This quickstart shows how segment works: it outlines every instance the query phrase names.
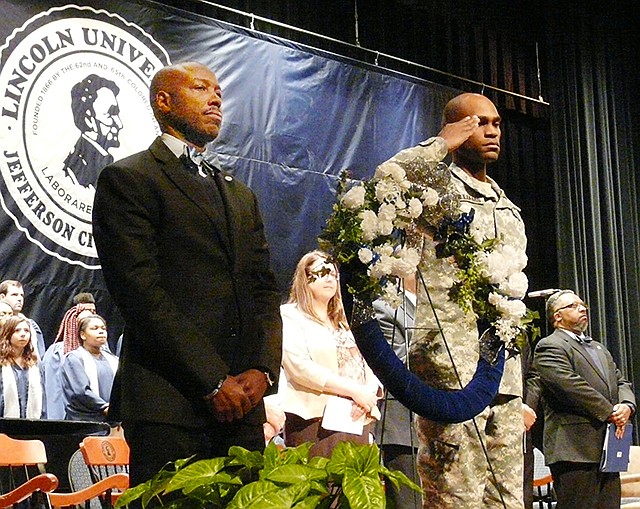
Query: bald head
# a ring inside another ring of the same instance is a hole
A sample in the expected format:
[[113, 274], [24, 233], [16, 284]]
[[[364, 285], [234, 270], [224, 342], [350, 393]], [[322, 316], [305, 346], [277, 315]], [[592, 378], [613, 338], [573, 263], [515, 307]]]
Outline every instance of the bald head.
[[495, 110], [495, 106], [491, 100], [481, 94], [471, 93], [462, 93], [449, 101], [446, 105], [443, 111], [443, 123], [452, 123], [460, 120], [467, 116], [477, 114], [476, 112], [481, 106], [485, 107], [491, 105]]
[[209, 70], [206, 66], [198, 62], [190, 61], [167, 66], [159, 70], [152, 79], [150, 86], [150, 102], [153, 108], [154, 114], [159, 122], [157, 107], [157, 97], [160, 92], [166, 92], [173, 95], [182, 85], [186, 77], [195, 69], [199, 68]]
[[163, 131], [200, 148], [217, 137], [222, 119], [221, 107], [222, 103], [221, 90], [216, 76], [208, 67], [198, 62], [186, 62], [168, 66], [159, 70], [153, 78], [150, 87], [150, 100], [154, 114]]

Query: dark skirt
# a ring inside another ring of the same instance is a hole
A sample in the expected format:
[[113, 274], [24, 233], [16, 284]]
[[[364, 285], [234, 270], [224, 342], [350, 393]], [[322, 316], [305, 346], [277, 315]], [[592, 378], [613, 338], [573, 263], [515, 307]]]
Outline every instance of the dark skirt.
[[310, 457], [317, 456], [321, 456], [329, 458], [335, 446], [340, 442], [349, 441], [361, 445], [370, 443], [369, 437], [374, 428], [374, 423], [366, 424], [361, 435], [357, 435], [349, 433], [327, 430], [321, 427], [322, 418], [315, 418], [306, 420], [295, 414], [290, 413], [286, 413], [286, 419], [284, 429], [284, 440], [287, 447], [295, 447], [306, 442], [315, 442], [310, 451]]

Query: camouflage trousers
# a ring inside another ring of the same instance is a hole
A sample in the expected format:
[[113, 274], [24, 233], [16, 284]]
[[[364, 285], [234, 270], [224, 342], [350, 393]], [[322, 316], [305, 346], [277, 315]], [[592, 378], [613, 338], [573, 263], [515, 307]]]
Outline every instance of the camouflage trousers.
[[[417, 463], [423, 491], [423, 509], [478, 509], [482, 508], [523, 509], [523, 444], [524, 430], [521, 397], [498, 396], [494, 402], [475, 418], [476, 427], [473, 420], [458, 424], [444, 424], [417, 417], [417, 429], [419, 444]], [[483, 451], [482, 442], [486, 447], [487, 457]]]

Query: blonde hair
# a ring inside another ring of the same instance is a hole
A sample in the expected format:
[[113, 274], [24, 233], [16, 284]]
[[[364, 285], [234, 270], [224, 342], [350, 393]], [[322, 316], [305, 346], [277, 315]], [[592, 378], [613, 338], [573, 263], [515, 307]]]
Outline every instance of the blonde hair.
[[[324, 262], [333, 265], [338, 271], [338, 268], [327, 253], [318, 250], [314, 250], [304, 255], [297, 264], [292, 280], [288, 303], [293, 303], [297, 305], [299, 310], [315, 321], [322, 324], [323, 322], [319, 316], [315, 313], [313, 306], [313, 295], [309, 287], [310, 268], [320, 260]], [[348, 330], [349, 328], [342, 301], [340, 286], [338, 281], [337, 289], [335, 294], [329, 301], [327, 305], [328, 318], [334, 327]]]

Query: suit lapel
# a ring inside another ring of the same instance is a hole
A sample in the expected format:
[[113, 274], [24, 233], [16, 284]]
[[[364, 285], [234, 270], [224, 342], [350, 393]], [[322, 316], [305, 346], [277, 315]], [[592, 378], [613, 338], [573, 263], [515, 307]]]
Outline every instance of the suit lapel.
[[[560, 330], [560, 331], [569, 343], [570, 346], [579, 354], [583, 357], [592, 369], [595, 374], [605, 383], [609, 391], [611, 392], [611, 387], [607, 375], [602, 373], [590, 354], [586, 351], [586, 347], [582, 344], [577, 342], [574, 338]], [[608, 366], [608, 362], [603, 356], [600, 349], [598, 349], [597, 346], [593, 348], [601, 361], [604, 370], [606, 370]]]
[[162, 170], [177, 188], [202, 211], [213, 224], [220, 237], [223, 247], [227, 253], [229, 260], [233, 260], [232, 242], [230, 238], [225, 208], [229, 205], [223, 196], [221, 204], [219, 198], [204, 185], [193, 178], [184, 168], [180, 161], [158, 137], [151, 146], [150, 150], [156, 159], [160, 161], [160, 166]]
[[239, 226], [235, 210], [239, 210], [235, 203], [236, 196], [229, 187], [233, 185], [233, 178], [219, 170], [215, 178], [222, 201], [224, 209], [228, 244], [231, 253], [232, 261], [237, 253], [236, 239], [234, 234]]

